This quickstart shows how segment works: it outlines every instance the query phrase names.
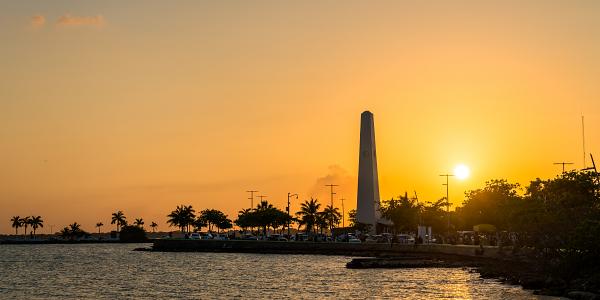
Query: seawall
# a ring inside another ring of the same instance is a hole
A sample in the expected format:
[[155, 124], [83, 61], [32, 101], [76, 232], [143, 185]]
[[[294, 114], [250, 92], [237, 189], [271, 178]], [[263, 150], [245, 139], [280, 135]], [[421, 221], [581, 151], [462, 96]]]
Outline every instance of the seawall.
[[514, 258], [509, 249], [502, 250], [498, 247], [486, 246], [482, 248], [478, 246], [434, 244], [424, 245], [409, 245], [382, 243], [359, 243], [309, 242], [262, 241], [224, 240], [191, 240], [169, 239], [154, 239], [153, 244], [153, 251], [214, 252], [260, 253], [271, 254], [313, 254], [359, 256], [396, 256], [410, 254], [431, 254], [454, 255], [485, 258], [508, 259]]

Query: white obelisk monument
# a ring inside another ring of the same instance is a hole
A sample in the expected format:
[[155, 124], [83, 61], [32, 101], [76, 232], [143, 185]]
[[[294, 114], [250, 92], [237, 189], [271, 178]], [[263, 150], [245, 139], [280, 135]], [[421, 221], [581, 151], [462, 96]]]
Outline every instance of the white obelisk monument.
[[357, 212], [356, 217], [358, 222], [372, 225], [371, 231], [375, 232], [377, 223], [380, 218], [379, 207], [380, 203], [377, 164], [373, 113], [365, 110], [361, 115], [360, 139], [359, 162], [358, 182], [357, 205]]

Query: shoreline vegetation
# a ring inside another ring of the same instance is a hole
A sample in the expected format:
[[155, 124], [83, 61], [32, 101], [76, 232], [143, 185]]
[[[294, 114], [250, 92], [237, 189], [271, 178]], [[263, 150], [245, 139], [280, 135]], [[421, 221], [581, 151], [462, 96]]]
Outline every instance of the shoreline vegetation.
[[[357, 222], [355, 210], [348, 212], [350, 226], [343, 228], [338, 227], [342, 218], [337, 207], [327, 206], [322, 209], [318, 200], [312, 198], [301, 203], [301, 209], [293, 215], [288, 208], [282, 210], [265, 201], [260, 201], [256, 207], [240, 210], [236, 219], [231, 221], [225, 213], [215, 209], [204, 209], [197, 214], [192, 205], [180, 205], [167, 216], [169, 225], [178, 229], [163, 239], [153, 240], [155, 247], [163, 241], [183, 245], [192, 245], [198, 242], [226, 241], [221, 246], [233, 245], [228, 240], [245, 240], [258, 243], [258, 247], [263, 249], [274, 242], [283, 245], [341, 245], [346, 248], [363, 247], [352, 244], [412, 244], [420, 246], [474, 245], [476, 251], [491, 246], [519, 255], [527, 253], [526, 260], [518, 260], [521, 264], [499, 264], [497, 268], [481, 267], [482, 275], [493, 274], [506, 278], [522, 278], [521, 274], [537, 274], [533, 282], [543, 282], [541, 293], [563, 296], [575, 291], [583, 295], [600, 295], [600, 179], [596, 171], [570, 171], [548, 180], [535, 179], [526, 187], [503, 180], [491, 180], [482, 188], [466, 192], [464, 202], [452, 212], [448, 210], [449, 204], [446, 198], [430, 202], [402, 196], [381, 202], [380, 213], [386, 224], [377, 224], [377, 228]], [[111, 223], [117, 227], [109, 237], [124, 242], [148, 242], [143, 219], [139, 218], [130, 226], [122, 210], [112, 214]], [[84, 231], [76, 221], [51, 237], [71, 242], [93, 239], [91, 234]], [[25, 239], [29, 226], [31, 241], [38, 239], [32, 233], [44, 225], [40, 216], [23, 218], [16, 216], [10, 219], [17, 237], [19, 227], [25, 227]], [[532, 266], [532, 272], [519, 271], [526, 266]], [[156, 222], [151, 223], [152, 232], [157, 228]], [[98, 233], [104, 224], [97, 222]], [[420, 228], [429, 228], [423, 236]], [[208, 251], [229, 251], [225, 248]], [[383, 234], [371, 234], [375, 229]], [[380, 253], [373, 256], [384, 256]]]

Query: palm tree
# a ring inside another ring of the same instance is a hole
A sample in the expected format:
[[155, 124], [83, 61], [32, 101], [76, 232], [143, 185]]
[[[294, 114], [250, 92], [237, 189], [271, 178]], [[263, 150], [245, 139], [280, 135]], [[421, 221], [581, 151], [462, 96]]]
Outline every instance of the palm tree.
[[335, 226], [339, 224], [341, 219], [341, 215], [338, 209], [330, 205], [329, 205], [324, 208], [322, 214], [327, 225], [332, 235], [333, 235], [333, 230]]
[[269, 201], [264, 200], [260, 202], [255, 209], [256, 210], [267, 210], [265, 209], [273, 208], [273, 205], [268, 202]]
[[73, 222], [75, 223], [69, 225], [70, 228], [69, 228], [71, 232], [80, 232], [81, 230], [81, 225], [76, 222]]
[[42, 227], [43, 227], [43, 221], [41, 216], [32, 216], [29, 221], [31, 226], [33, 230], [33, 235], [35, 239], [35, 236], [37, 228]]
[[111, 224], [116, 224], [117, 230], [118, 233], [119, 231], [119, 230], [122, 226], [127, 224], [126, 218], [123, 212], [119, 210], [119, 211], [116, 212], [112, 214]]
[[143, 228], [144, 223], [145, 224], [142, 218], [137, 218], [134, 223], [134, 225], [139, 226], [137, 227]]
[[64, 227], [60, 232], [61, 236], [66, 239], [67, 238], [71, 239], [72, 240], [77, 237], [78, 238], [88, 234], [80, 228], [82, 226], [76, 222], [73, 223], [68, 226]]
[[323, 234], [323, 230], [327, 228], [328, 227], [328, 223], [325, 214], [322, 212], [318, 212], [316, 216], [315, 226], [315, 230], [317, 230], [321, 233], [319, 234]]
[[166, 217], [170, 218], [166, 221], [170, 226], [179, 227], [183, 233], [184, 232], [189, 231], [189, 227], [194, 223], [195, 219], [195, 211], [190, 204], [189, 206], [182, 205], [179, 206]]
[[27, 235], [27, 228], [30, 223], [30, 218], [28, 215], [27, 217], [21, 218], [20, 221], [23, 225], [25, 230], [24, 236], [26, 237]]
[[276, 208], [272, 204], [268, 203], [269, 202], [265, 200], [261, 201], [253, 211], [252, 214], [257, 225], [263, 229], [263, 237], [266, 237], [267, 233], [267, 227], [271, 224], [275, 215]]
[[68, 226], [65, 226], [60, 232], [61, 237], [64, 239], [66, 239], [71, 237], [71, 233]]
[[22, 219], [18, 216], [13, 216], [11, 219], [12, 225], [11, 225], [14, 229], [15, 227], [15, 235], [18, 235], [18, 228], [19, 228], [23, 226]]
[[154, 222], [151, 222], [150, 226], [152, 229], [153, 234], [158, 226], [158, 224]]
[[100, 228], [105, 225], [101, 222], [97, 222], [99, 223], [96, 223], [96, 227], [98, 228], [98, 233], [100, 236]]
[[[301, 204], [301, 209], [296, 214], [299, 218], [301, 224], [305, 225], [305, 232], [308, 234], [314, 228], [317, 221], [319, 210], [321, 204], [319, 204], [317, 199], [310, 198], [312, 199], [310, 201], [306, 200], [305, 202]], [[314, 232], [316, 235], [316, 230]]]
[[251, 233], [252, 229], [255, 224], [255, 219], [253, 213], [252, 215], [253, 209], [249, 208], [245, 209], [243, 209], [238, 212], [238, 219], [233, 222], [238, 226], [244, 231], [246, 231], [246, 228], [250, 228]]

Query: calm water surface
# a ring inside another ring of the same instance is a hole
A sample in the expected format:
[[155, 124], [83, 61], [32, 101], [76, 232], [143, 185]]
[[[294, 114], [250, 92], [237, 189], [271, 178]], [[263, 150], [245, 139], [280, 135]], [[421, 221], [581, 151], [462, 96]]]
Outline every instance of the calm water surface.
[[89, 244], [85, 245], [0, 245], [0, 299], [156, 299], [271, 298], [318, 299], [326, 298], [345, 299], [383, 298], [428, 299], [538, 299], [530, 292], [516, 286], [506, 285], [493, 280], [481, 279], [478, 274], [461, 269], [383, 269], [353, 270], [344, 268], [351, 257], [304, 255], [278, 255], [211, 253], [177, 253], [135, 252], [130, 250], [144, 245], [122, 244]]

